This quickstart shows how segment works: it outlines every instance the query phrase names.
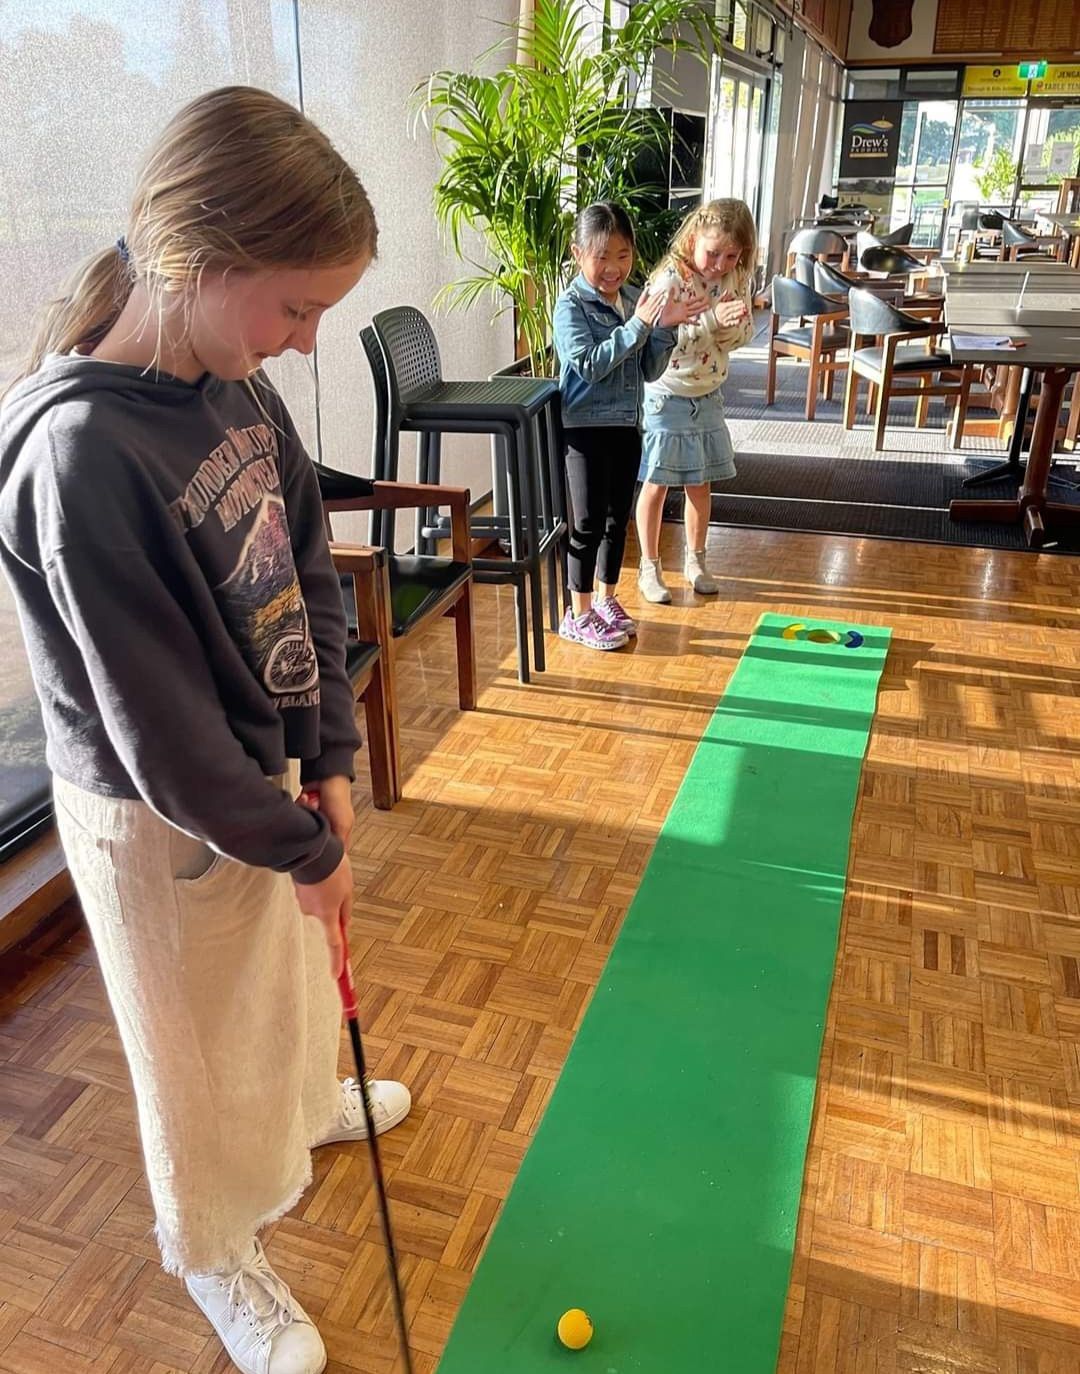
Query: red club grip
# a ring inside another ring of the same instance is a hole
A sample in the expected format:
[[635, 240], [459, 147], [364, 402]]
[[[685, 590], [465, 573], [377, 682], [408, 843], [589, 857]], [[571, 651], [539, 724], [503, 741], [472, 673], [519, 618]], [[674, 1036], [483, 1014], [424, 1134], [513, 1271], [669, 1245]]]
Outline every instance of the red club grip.
[[341, 930], [343, 965], [338, 980], [338, 989], [346, 1019], [355, 1019], [358, 1015], [358, 1011], [355, 988], [348, 947], [345, 918], [341, 917]]
[[[342, 945], [342, 971], [337, 980], [338, 988], [346, 1020], [357, 1019], [358, 1011], [355, 988], [349, 955], [345, 918], [343, 914], [340, 918], [340, 929]], [[318, 794], [302, 790], [298, 799], [301, 804], [317, 811], [319, 802]]]

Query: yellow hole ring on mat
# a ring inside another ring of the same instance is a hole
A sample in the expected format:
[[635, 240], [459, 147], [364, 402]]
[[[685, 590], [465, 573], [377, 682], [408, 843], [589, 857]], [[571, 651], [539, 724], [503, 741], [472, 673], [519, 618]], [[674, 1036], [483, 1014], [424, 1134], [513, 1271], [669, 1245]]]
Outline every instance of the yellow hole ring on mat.
[[853, 630], [839, 632], [821, 627], [807, 627], [805, 623], [797, 622], [784, 628], [781, 635], [786, 639], [796, 639], [819, 643], [836, 643], [850, 649], [859, 648], [864, 642], [863, 636], [858, 632]]

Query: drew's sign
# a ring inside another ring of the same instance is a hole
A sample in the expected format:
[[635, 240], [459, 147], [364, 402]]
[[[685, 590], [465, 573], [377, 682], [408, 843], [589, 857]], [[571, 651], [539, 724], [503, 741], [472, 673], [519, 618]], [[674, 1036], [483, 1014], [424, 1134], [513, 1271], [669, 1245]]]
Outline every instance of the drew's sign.
[[900, 101], [848, 101], [845, 106], [839, 174], [840, 178], [893, 177], [896, 168], [903, 105]]

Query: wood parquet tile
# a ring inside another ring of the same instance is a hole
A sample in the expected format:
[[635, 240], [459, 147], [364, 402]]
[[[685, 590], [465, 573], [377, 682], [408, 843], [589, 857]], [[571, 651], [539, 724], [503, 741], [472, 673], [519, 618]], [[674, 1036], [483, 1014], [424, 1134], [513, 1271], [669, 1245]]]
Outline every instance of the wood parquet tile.
[[[710, 534], [723, 587], [717, 602], [649, 610], [633, 652], [590, 656], [549, 638], [549, 671], [525, 689], [514, 680], [510, 591], [484, 587], [478, 596], [479, 710], [455, 710], [451, 629], [438, 627], [402, 654], [398, 670], [407, 796], [391, 814], [376, 812], [358, 783], [353, 943], [369, 1057], [376, 1072], [409, 1081], [416, 1109], [383, 1143], [419, 1374], [433, 1374], [455, 1313], [547, 1102], [701, 731], [762, 610], [890, 624], [894, 633], [860, 790], [848, 886], [778, 1368], [788, 1374], [1080, 1374], [1080, 667], [1080, 565], [1074, 559], [717, 529]], [[0, 966], [0, 1372], [18, 1374], [221, 1374], [230, 1366], [178, 1283], [159, 1271], [127, 1077], [91, 949], [74, 921], [68, 935], [15, 951]], [[395, 1343], [364, 1147], [320, 1151], [309, 1192], [269, 1235], [268, 1252], [324, 1331], [332, 1374], [391, 1374]]]

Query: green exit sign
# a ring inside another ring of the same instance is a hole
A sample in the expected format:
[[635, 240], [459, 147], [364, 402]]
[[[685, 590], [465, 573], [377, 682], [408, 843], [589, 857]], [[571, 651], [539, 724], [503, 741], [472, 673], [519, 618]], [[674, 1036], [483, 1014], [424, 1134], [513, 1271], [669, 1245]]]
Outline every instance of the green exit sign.
[[1039, 79], [1045, 76], [1048, 64], [1046, 60], [1021, 62], [1017, 67], [1018, 77], [1023, 80]]

